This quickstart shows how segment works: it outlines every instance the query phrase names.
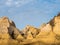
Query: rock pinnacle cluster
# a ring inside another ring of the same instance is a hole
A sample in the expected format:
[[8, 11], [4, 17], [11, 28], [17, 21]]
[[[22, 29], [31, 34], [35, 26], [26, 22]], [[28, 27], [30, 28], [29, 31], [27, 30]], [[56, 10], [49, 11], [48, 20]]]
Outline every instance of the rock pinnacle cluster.
[[20, 30], [16, 27], [15, 23], [7, 17], [5, 17], [5, 16], [0, 18], [0, 45], [60, 45], [60, 13], [52, 19], [47, 23], [45, 24], [46, 23], [43, 24], [38, 28], [35, 27], [30, 25], [27, 25], [24, 29]]

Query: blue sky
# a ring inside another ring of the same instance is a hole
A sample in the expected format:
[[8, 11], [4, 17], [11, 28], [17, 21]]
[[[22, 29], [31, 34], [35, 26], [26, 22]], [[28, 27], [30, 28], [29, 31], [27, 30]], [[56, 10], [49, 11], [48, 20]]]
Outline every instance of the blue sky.
[[39, 27], [41, 24], [49, 22], [50, 20], [60, 12], [60, 0], [0, 0], [0, 17], [5, 16], [9, 17], [10, 19], [14, 21], [17, 27], [17, 28], [22, 29], [27, 25], [31, 25], [37, 27]]

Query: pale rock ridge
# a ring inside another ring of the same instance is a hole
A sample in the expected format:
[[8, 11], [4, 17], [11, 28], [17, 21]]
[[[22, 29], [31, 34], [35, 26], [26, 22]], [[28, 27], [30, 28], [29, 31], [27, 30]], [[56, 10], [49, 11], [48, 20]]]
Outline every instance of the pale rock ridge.
[[37, 28], [33, 26], [28, 25], [21, 31], [18, 29], [17, 28], [15, 25], [15, 23], [7, 18], [8, 17], [4, 17], [0, 18], [0, 45], [60, 45], [60, 13], [56, 16], [52, 19], [52, 20], [47, 23], [42, 25], [42, 26], [39, 27], [41, 28]]

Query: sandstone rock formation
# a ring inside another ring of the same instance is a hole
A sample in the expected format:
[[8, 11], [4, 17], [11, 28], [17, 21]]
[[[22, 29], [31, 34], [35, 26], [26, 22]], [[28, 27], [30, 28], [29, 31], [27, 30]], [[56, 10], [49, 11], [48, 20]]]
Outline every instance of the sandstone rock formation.
[[55, 17], [54, 21], [54, 25], [53, 29], [54, 33], [57, 33], [55, 34], [60, 35], [60, 16], [58, 15], [59, 16]]
[[40, 30], [32, 26], [28, 25], [27, 24], [26, 28], [25, 28], [22, 30], [24, 34], [27, 38], [30, 36], [31, 36], [30, 39], [35, 37], [39, 32], [38, 30]]
[[4, 17], [0, 18], [0, 45], [60, 45], [60, 12], [59, 14], [52, 19], [52, 20], [47, 23], [42, 25], [42, 26], [39, 27], [41, 28], [38, 28], [28, 25], [21, 31], [18, 29], [16, 27], [14, 22], [10, 20], [6, 17]]
[[[10, 40], [13, 41], [13, 40], [11, 40], [11, 39], [16, 39], [17, 40], [17, 37], [18, 39], [21, 39], [23, 38], [22, 35], [20, 34], [20, 31], [17, 29], [13, 21], [9, 20], [7, 17], [2, 17], [2, 18], [0, 18], [0, 40], [5, 40], [6, 41], [7, 40], [8, 43], [9, 38]], [[19, 38], [18, 38], [19, 37]], [[2, 41], [1, 42], [2, 42]]]

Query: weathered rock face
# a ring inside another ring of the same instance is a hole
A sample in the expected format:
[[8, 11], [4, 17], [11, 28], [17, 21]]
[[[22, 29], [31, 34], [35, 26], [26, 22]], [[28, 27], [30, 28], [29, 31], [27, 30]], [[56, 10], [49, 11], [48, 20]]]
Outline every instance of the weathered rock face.
[[36, 37], [36, 36], [39, 32], [38, 31], [39, 29], [32, 27], [34, 26], [27, 25], [25, 29], [24, 27], [23, 33], [24, 33], [26, 38], [28, 39], [32, 39], [32, 38]]
[[8, 17], [4, 17], [0, 19], [0, 38], [10, 38], [9, 34], [8, 33], [8, 27], [10, 26], [9, 22], [10, 23], [8, 19], [6, 18]]
[[[17, 35], [21, 35], [18, 29], [16, 27], [13, 21], [9, 20], [7, 17], [4, 17], [0, 18], [0, 38], [3, 39], [1, 38], [7, 39], [11, 38], [15, 39], [19, 36]], [[21, 36], [21, 37], [22, 37], [23, 36]]]
[[41, 30], [39, 34], [39, 36], [43, 35], [43, 36], [47, 35], [51, 32], [52, 28], [50, 24], [46, 24], [43, 28], [39, 29]]
[[28, 25], [25, 27], [27, 28], [25, 28], [21, 31], [18, 29], [16, 27], [14, 22], [10, 20], [6, 17], [4, 17], [0, 18], [0, 45], [60, 45], [60, 15], [59, 13], [57, 17], [56, 15], [51, 21], [46, 24], [43, 24], [40, 28], [36, 28], [32, 26]]
[[55, 34], [60, 35], [60, 15], [59, 17], [60, 13], [59, 15], [55, 17], [54, 21], [54, 25], [53, 30]]

